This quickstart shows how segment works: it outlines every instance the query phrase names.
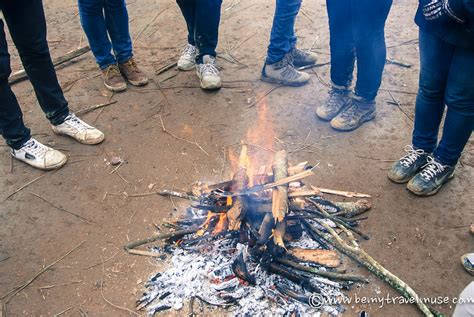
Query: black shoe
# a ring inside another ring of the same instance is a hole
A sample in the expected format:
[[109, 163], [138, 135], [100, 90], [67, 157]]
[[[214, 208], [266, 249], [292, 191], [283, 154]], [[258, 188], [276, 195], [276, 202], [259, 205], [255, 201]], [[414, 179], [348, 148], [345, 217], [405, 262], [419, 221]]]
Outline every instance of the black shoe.
[[297, 68], [314, 65], [317, 61], [317, 55], [314, 53], [310, 51], [303, 51], [296, 48], [295, 48], [288, 54], [291, 55], [291, 56], [294, 67]]
[[409, 145], [404, 148], [407, 154], [394, 163], [391, 169], [388, 173], [388, 178], [392, 181], [396, 183], [404, 183], [410, 180], [420, 169], [423, 166], [427, 163], [427, 157], [430, 155], [421, 149], [415, 149], [413, 146]]
[[351, 131], [359, 127], [366, 122], [374, 119], [376, 115], [376, 107], [375, 101], [369, 101], [356, 97], [351, 99], [349, 106], [342, 110], [337, 116], [332, 119], [330, 123], [331, 127], [337, 130], [344, 131]]
[[349, 105], [350, 101], [350, 90], [344, 89], [340, 89], [332, 87], [328, 93], [328, 97], [326, 102], [317, 107], [316, 111], [316, 115], [323, 120], [327, 120], [328, 121], [332, 119], [337, 115], [338, 115], [340, 111]]
[[436, 194], [442, 186], [445, 183], [454, 177], [455, 166], [444, 165], [435, 158], [428, 156], [427, 161], [428, 163], [423, 167], [421, 171], [417, 174], [408, 182], [407, 189], [413, 193], [420, 196], [428, 196]]

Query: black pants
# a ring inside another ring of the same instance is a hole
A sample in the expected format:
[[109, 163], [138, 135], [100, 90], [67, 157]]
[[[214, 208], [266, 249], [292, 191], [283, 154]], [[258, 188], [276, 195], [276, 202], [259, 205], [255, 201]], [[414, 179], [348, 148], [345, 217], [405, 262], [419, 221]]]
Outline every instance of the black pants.
[[369, 100], [375, 99], [380, 86], [386, 58], [386, 51], [384, 31], [385, 23], [392, 4], [392, 0], [326, 0], [329, 19], [331, 62], [331, 79], [334, 84], [348, 88], [352, 83], [355, 59], [357, 62], [357, 81], [354, 92], [359, 96]]
[[[46, 23], [41, 0], [0, 0], [0, 7], [14, 43], [19, 53], [23, 65], [33, 87], [39, 103], [46, 116], [53, 125], [57, 125], [63, 122], [65, 117], [69, 114], [68, 104], [65, 99], [57, 78], [51, 59], [46, 37]], [[11, 74], [10, 57], [4, 30], [4, 22], [0, 18], [0, 132], [9, 146], [18, 150], [30, 137], [30, 131], [24, 124], [20, 107], [17, 100], [8, 83], [8, 78]]]
[[188, 43], [197, 47], [199, 54], [197, 57], [197, 62], [201, 64], [203, 55], [216, 56], [216, 49], [218, 41], [218, 33], [220, 18], [222, 0], [176, 0], [186, 21], [188, 32]]

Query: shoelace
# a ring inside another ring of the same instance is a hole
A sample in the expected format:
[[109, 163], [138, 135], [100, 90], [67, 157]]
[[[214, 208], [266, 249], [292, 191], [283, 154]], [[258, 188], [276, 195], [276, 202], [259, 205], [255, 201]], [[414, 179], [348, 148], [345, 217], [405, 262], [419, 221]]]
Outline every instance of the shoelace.
[[419, 156], [425, 154], [424, 150], [420, 149], [416, 149], [411, 145], [407, 145], [404, 150], [408, 153], [400, 159], [400, 163], [405, 167], [409, 167], [411, 165], [417, 160]]
[[67, 116], [64, 122], [65, 123], [69, 124], [69, 125], [81, 132], [91, 128], [90, 126], [78, 118], [77, 117], [75, 114], [71, 114]]
[[423, 171], [419, 174], [427, 181], [429, 181], [433, 178], [438, 174], [443, 172], [445, 170], [445, 166], [444, 166], [440, 163], [436, 161], [433, 157], [429, 156], [427, 159], [427, 164], [423, 167]]
[[25, 151], [32, 154], [37, 157], [41, 157], [45, 155], [45, 154], [48, 150], [48, 148], [42, 144], [38, 142], [34, 139], [30, 139], [23, 147]]
[[295, 48], [294, 50], [293, 48], [292, 54], [291, 54], [294, 60], [295, 59], [303, 59], [307, 57], [308, 55], [309, 54], [305, 52]]
[[219, 71], [214, 63], [204, 63], [200, 65], [200, 71], [202, 76], [217, 76], [219, 75]]
[[346, 109], [341, 112], [340, 116], [345, 119], [348, 119], [354, 117], [355, 114], [358, 109], [357, 105], [356, 105], [353, 103], [346, 108]]
[[120, 70], [119, 70], [118, 66], [114, 65], [112, 65], [108, 67], [106, 73], [106, 77], [113, 77], [119, 75], [121, 76]]
[[132, 73], [133, 72], [139, 72], [138, 66], [134, 59], [133, 58], [129, 60], [125, 63], [128, 66]]
[[189, 43], [183, 51], [181, 55], [189, 59], [193, 58], [196, 52], [196, 48], [190, 44]]

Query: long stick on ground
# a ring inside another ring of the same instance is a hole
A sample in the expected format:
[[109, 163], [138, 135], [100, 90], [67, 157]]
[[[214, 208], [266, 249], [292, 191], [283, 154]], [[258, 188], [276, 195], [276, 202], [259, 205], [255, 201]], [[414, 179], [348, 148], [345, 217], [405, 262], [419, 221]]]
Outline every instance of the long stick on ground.
[[[88, 45], [76, 49], [69, 52], [57, 58], [53, 59], [53, 64], [55, 67], [66, 62], [74, 59], [90, 51], [90, 47]], [[23, 80], [27, 78], [27, 75], [25, 70], [23, 69], [12, 74], [9, 78], [9, 84], [12, 85]]]
[[[363, 266], [382, 280], [387, 283], [404, 297], [409, 300], [413, 300], [423, 314], [428, 317], [439, 316], [443, 316], [443, 315], [429, 308], [412, 288], [398, 277], [385, 268], [362, 249], [352, 240], [352, 245], [343, 240], [336, 232], [333, 228], [323, 222], [320, 222], [331, 235], [320, 233], [328, 243], [332, 244], [336, 248]], [[319, 229], [313, 228], [317, 231]]]
[[4, 313], [6, 317], [6, 306], [11, 299], [12, 298], [27, 287], [41, 275], [45, 272], [47, 271], [56, 264], [61, 261], [85, 243], [85, 240], [84, 240], [52, 263], [42, 269], [31, 278], [22, 284], [20, 286], [16, 287], [7, 293], [1, 296], [0, 298], [2, 305], [3, 315]]
[[165, 233], [160, 234], [144, 239], [133, 242], [126, 245], [125, 245], [124, 249], [129, 253], [130, 250], [135, 248], [141, 245], [153, 242], [158, 240], [182, 236], [196, 232], [199, 228], [200, 227], [195, 227], [187, 229], [181, 230]]

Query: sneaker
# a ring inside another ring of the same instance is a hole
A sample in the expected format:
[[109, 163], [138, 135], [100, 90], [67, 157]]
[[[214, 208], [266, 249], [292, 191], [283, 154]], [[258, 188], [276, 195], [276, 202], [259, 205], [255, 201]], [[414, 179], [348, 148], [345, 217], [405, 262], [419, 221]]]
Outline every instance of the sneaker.
[[298, 70], [294, 67], [292, 63], [292, 59], [290, 55], [286, 55], [282, 60], [272, 64], [265, 63], [262, 70], [261, 77], [261, 81], [277, 84], [291, 86], [300, 86], [304, 85], [308, 82], [310, 78], [309, 74]]
[[350, 104], [335, 117], [330, 121], [331, 127], [337, 130], [344, 131], [350, 131], [356, 129], [362, 125], [362, 124], [375, 118], [376, 112], [375, 101], [368, 101], [355, 97], [350, 99]]
[[51, 170], [59, 168], [63, 166], [67, 161], [67, 156], [61, 152], [53, 149], [44, 145], [33, 138], [30, 138], [19, 150], [11, 149], [11, 155], [15, 158], [19, 160], [24, 162], [29, 165], [42, 170]]
[[77, 117], [71, 112], [65, 119], [63, 123], [52, 127], [54, 133], [61, 135], [66, 135], [71, 137], [83, 144], [93, 145], [102, 142], [104, 139], [104, 134], [97, 129], [89, 125]]
[[407, 154], [394, 163], [391, 169], [388, 173], [388, 178], [392, 181], [396, 183], [404, 183], [410, 180], [420, 169], [423, 166], [427, 163], [427, 157], [430, 155], [421, 149], [415, 149], [412, 145], [408, 145], [404, 148]]
[[442, 163], [432, 156], [428, 156], [426, 165], [422, 167], [422, 170], [417, 174], [409, 181], [407, 185], [407, 189], [413, 193], [420, 196], [428, 196], [436, 194], [442, 186], [445, 183], [454, 177], [455, 167], [447, 165], [443, 165]]
[[331, 120], [343, 109], [349, 105], [350, 101], [350, 90], [340, 89], [333, 87], [328, 91], [328, 97], [325, 103], [316, 108], [316, 115], [320, 118], [327, 121]]
[[148, 82], [148, 77], [142, 72], [133, 58], [130, 58], [129, 60], [125, 62], [118, 65], [120, 71], [122, 75], [131, 85], [136, 86], [142, 86], [147, 84]]
[[177, 63], [177, 67], [179, 70], [186, 71], [193, 69], [196, 64], [197, 48], [189, 43], [183, 51]]
[[474, 253], [470, 253], [462, 256], [461, 259], [462, 264], [466, 271], [472, 275], [474, 275]]
[[114, 92], [120, 92], [126, 90], [127, 85], [122, 75], [121, 74], [119, 69], [117, 65], [113, 64], [106, 67], [106, 68], [102, 70], [102, 76], [105, 87], [110, 90]]
[[219, 71], [216, 64], [216, 58], [210, 55], [203, 55], [203, 62], [196, 66], [197, 70], [197, 75], [200, 80], [200, 85], [202, 89], [208, 90], [217, 89], [221, 88], [221, 79], [219, 75]]
[[293, 65], [296, 69], [297, 68], [314, 65], [317, 61], [317, 55], [314, 53], [310, 51], [303, 51], [296, 48], [295, 48], [289, 53], [291, 56], [293, 61]]

